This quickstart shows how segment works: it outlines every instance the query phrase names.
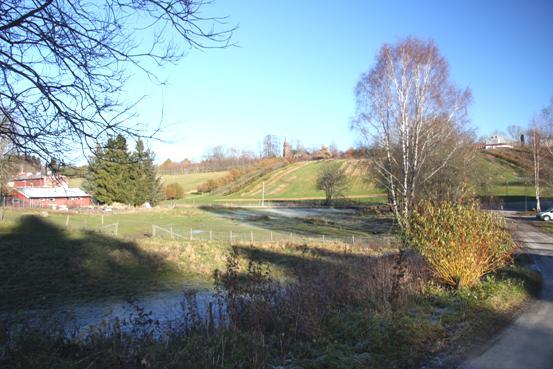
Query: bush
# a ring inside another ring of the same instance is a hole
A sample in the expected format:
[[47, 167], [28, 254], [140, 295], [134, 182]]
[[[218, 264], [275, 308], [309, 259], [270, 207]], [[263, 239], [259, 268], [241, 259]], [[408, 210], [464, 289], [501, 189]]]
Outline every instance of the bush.
[[446, 284], [457, 288], [476, 285], [482, 276], [494, 271], [503, 266], [509, 261], [515, 248], [515, 244], [505, 226], [505, 221], [493, 213], [482, 211], [474, 200], [467, 203], [454, 203], [446, 201], [441, 203], [423, 202], [413, 214], [410, 230], [406, 233], [409, 243], [423, 255], [439, 279]]
[[165, 198], [168, 199], [179, 199], [183, 197], [184, 195], [184, 190], [182, 186], [180, 184], [176, 183], [169, 183], [165, 188]]

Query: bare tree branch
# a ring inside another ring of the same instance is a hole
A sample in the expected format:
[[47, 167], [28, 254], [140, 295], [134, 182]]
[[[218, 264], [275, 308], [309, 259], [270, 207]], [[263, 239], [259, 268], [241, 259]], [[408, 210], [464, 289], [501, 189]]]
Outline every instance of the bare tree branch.
[[118, 134], [149, 137], [156, 133], [130, 124], [137, 101], [128, 102], [124, 97], [124, 88], [131, 71], [138, 70], [151, 80], [160, 83], [154, 70], [168, 63], [174, 63], [182, 58], [186, 48], [228, 47], [235, 27], [227, 27], [225, 18], [203, 16], [202, 12], [209, 3], [201, 0], [100, 0], [96, 1], [74, 0], [6, 0], [0, 2], [0, 112], [8, 121], [0, 128], [0, 139], [8, 139], [18, 151], [35, 154], [47, 161], [53, 157], [60, 159], [68, 152], [78, 148], [87, 151], [106, 141], [108, 137]]

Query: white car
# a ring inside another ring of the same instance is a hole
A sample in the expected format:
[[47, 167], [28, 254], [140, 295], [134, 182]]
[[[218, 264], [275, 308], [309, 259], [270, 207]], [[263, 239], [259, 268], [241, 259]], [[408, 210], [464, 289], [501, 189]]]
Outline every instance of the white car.
[[538, 213], [537, 216], [538, 219], [546, 221], [549, 221], [553, 219], [553, 208], [551, 208], [544, 211]]

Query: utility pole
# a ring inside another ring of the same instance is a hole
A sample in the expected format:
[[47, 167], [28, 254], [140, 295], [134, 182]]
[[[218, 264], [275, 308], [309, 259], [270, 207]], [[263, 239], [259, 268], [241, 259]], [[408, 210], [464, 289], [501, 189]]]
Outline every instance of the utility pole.
[[265, 181], [263, 181], [262, 184], [262, 197], [261, 206], [264, 207], [265, 191]]

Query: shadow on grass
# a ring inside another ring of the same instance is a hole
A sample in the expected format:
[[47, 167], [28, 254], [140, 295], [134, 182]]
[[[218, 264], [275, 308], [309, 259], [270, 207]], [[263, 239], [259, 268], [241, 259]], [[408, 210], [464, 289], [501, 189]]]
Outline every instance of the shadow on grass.
[[37, 216], [27, 216], [22, 218], [11, 232], [0, 237], [0, 309], [5, 310], [48, 307], [74, 300], [92, 300], [96, 298], [113, 296], [128, 297], [144, 292], [159, 289], [168, 284], [177, 274], [175, 268], [153, 253], [146, 252], [133, 243], [91, 231], [68, 232]]
[[[122, 340], [117, 330], [84, 344], [76, 345], [64, 340], [54, 341], [46, 334], [41, 342], [34, 336], [16, 342], [6, 357], [4, 367], [46, 368], [52, 363], [64, 363], [66, 367], [104, 367], [125, 369], [144, 362], [167, 368], [198, 367], [246, 367], [257, 368], [294, 366], [308, 368], [399, 368], [435, 367], [452, 368], [466, 353], [467, 346], [482, 345], [511, 319], [509, 312], [494, 308], [498, 300], [510, 299], [515, 285], [525, 279], [525, 271], [507, 270], [483, 281], [482, 286], [455, 293], [439, 287], [427, 292], [429, 277], [418, 274], [423, 268], [420, 257], [412, 253], [406, 260], [407, 273], [402, 279], [404, 302], [396, 305], [391, 302], [394, 297], [395, 255], [367, 256], [328, 250], [305, 251], [291, 245], [289, 250], [259, 249], [235, 245], [233, 249], [246, 260], [286, 268], [288, 273], [304, 277], [296, 286], [288, 286], [284, 294], [266, 278], [263, 270], [238, 268], [232, 262], [226, 272], [226, 286], [235, 287], [235, 293], [226, 287], [229, 324], [211, 330], [201, 325], [187, 332], [174, 331], [166, 341], [128, 339]], [[538, 339], [547, 338], [548, 333], [540, 329], [532, 329]], [[426, 364], [430, 358], [440, 352], [450, 356]]]

